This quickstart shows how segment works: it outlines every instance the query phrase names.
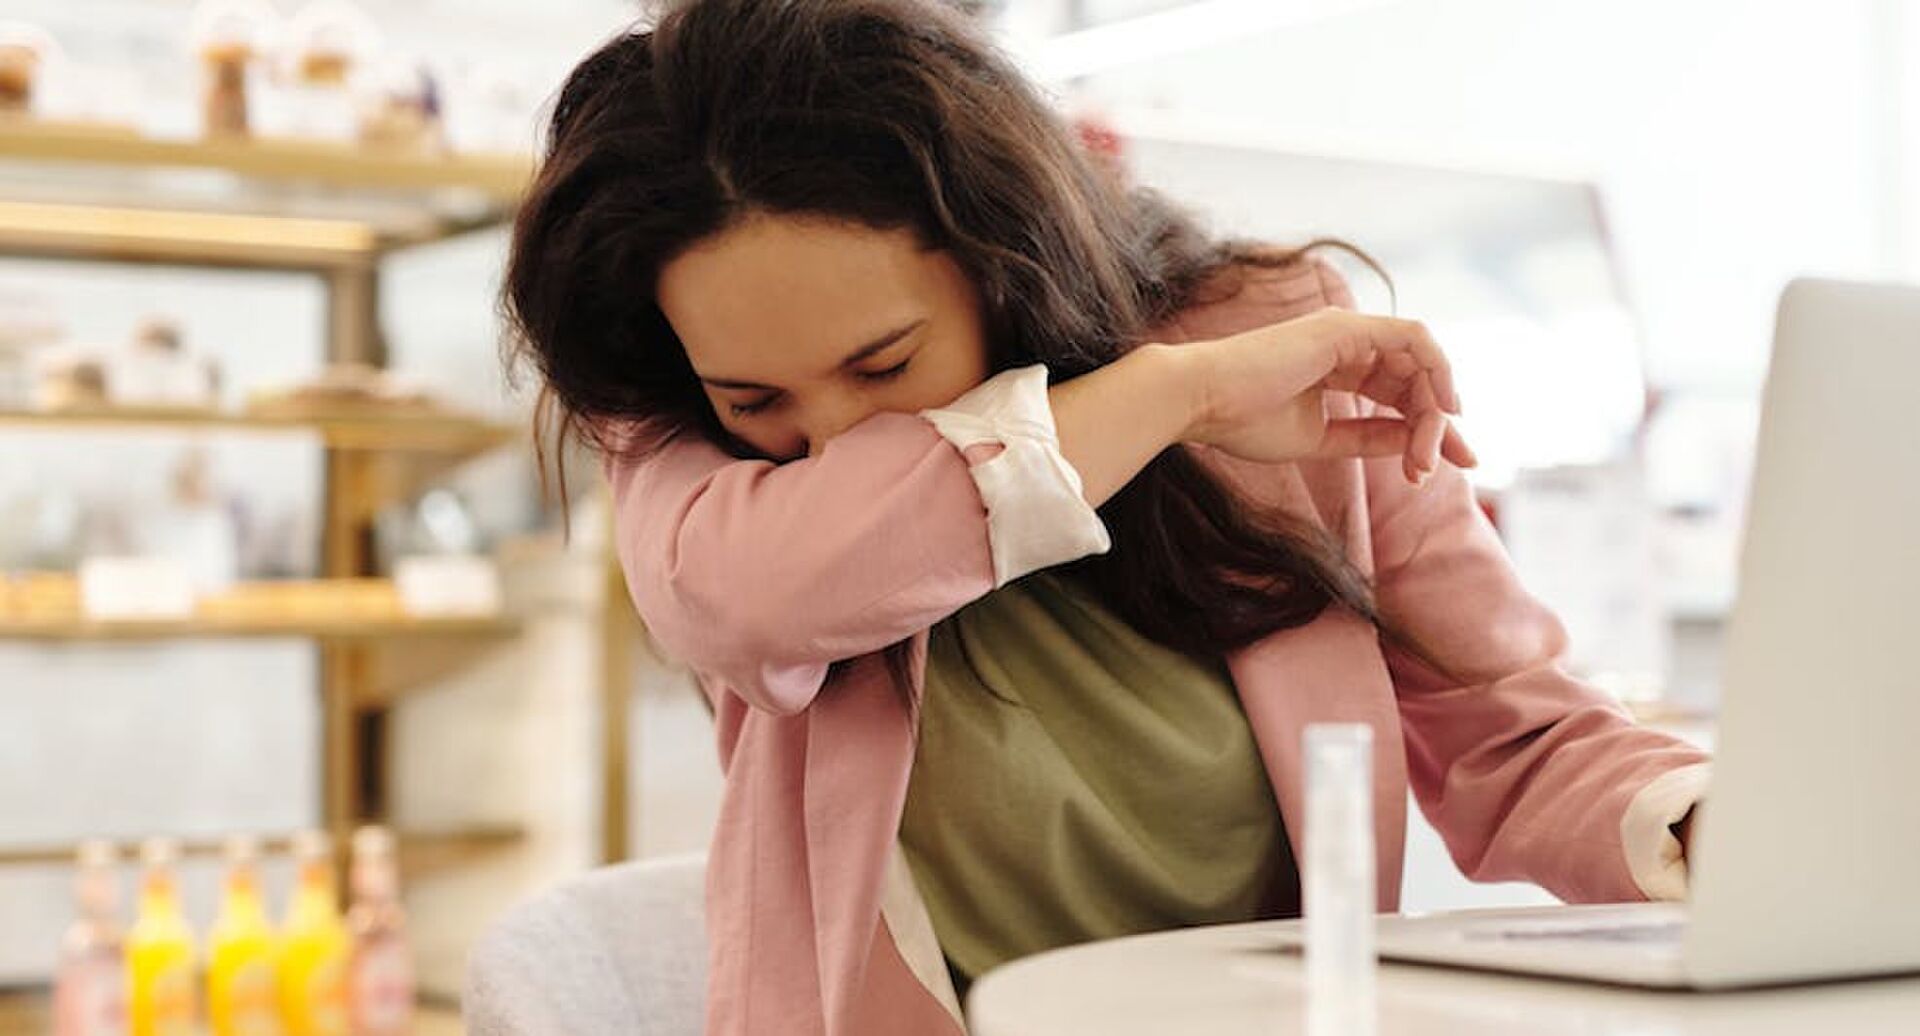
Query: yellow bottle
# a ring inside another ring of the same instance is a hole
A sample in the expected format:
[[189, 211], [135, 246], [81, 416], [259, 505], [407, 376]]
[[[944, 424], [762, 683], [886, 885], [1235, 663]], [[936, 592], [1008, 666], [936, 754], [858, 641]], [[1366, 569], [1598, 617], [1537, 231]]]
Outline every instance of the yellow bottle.
[[252, 838], [236, 835], [226, 845], [227, 866], [222, 902], [208, 941], [207, 1007], [211, 1036], [276, 1036], [280, 1033], [275, 936], [264, 906], [257, 869], [258, 845]]
[[179, 846], [172, 839], [155, 838], [143, 844], [141, 854], [145, 869], [135, 922], [126, 939], [129, 978], [128, 1017], [130, 1036], [193, 1036], [196, 1010], [194, 980], [195, 952], [192, 932], [182, 913], [175, 872]]
[[298, 872], [281, 943], [280, 968], [280, 998], [282, 1029], [287, 1036], [348, 1036], [347, 972], [352, 944], [338, 908], [330, 839], [321, 832], [303, 832], [294, 838], [294, 851]]

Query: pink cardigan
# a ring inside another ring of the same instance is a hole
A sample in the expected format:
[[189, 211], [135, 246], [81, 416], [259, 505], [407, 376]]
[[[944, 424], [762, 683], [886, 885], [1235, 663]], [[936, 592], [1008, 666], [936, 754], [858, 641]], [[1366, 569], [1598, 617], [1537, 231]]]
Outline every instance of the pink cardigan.
[[[845, 433], [814, 459], [781, 465], [734, 459], [706, 442], [685, 437], [638, 464], [610, 463], [620, 554], [634, 601], [659, 645], [692, 668], [713, 701], [726, 788], [708, 865], [708, 1033], [797, 1036], [964, 1032], [964, 1025], [926, 913], [896, 846], [916, 734], [877, 651], [906, 638], [918, 695], [929, 627], [995, 586], [987, 510], [967, 457], [921, 416], [882, 413]], [[1531, 879], [1570, 901], [1613, 901], [1677, 895], [1685, 888], [1677, 844], [1663, 830], [1699, 792], [1705, 756], [1683, 743], [1637, 726], [1607, 698], [1556, 668], [1566, 640], [1556, 617], [1522, 589], [1461, 473], [1445, 466], [1422, 488], [1403, 480], [1398, 459], [1258, 465], [1200, 451], [1255, 501], [1303, 515], [1333, 532], [1374, 583], [1381, 612], [1429, 648], [1462, 682], [1450, 681], [1383, 644], [1368, 625], [1341, 609], [1232, 653], [1227, 661], [1284, 817], [1304, 816], [1300, 738], [1309, 721], [1364, 722], [1374, 727], [1378, 908], [1398, 907], [1409, 786], [1465, 873], [1476, 880]], [[1216, 337], [1353, 301], [1335, 273], [1319, 261], [1255, 275], [1234, 299], [1194, 309], [1150, 337], [1164, 342]]]

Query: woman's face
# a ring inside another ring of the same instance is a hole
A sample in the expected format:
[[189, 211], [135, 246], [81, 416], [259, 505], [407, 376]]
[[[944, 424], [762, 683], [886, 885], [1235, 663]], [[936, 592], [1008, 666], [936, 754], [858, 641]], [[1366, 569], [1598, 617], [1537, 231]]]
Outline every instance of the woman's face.
[[911, 231], [877, 231], [849, 223], [760, 214], [694, 246], [664, 267], [656, 287], [658, 303], [680, 339], [718, 417], [730, 434], [759, 453], [782, 462], [817, 453], [827, 441], [878, 411], [914, 412], [946, 404], [988, 377], [988, 358], [976, 289], [946, 253], [923, 250]]

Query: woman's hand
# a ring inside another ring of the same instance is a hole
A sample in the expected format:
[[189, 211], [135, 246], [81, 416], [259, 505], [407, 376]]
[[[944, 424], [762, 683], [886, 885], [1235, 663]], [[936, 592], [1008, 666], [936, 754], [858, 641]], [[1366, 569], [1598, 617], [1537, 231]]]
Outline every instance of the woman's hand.
[[[1448, 361], [1420, 322], [1330, 308], [1290, 320], [1221, 339], [1173, 347], [1192, 398], [1188, 408], [1192, 418], [1182, 439], [1212, 446], [1244, 459], [1274, 463], [1319, 458], [1401, 455], [1406, 478], [1418, 484], [1434, 471], [1441, 456], [1460, 467], [1473, 467], [1478, 460], [1447, 418], [1461, 411]], [[1398, 416], [1328, 419], [1323, 398], [1328, 391], [1352, 392], [1393, 408]]]

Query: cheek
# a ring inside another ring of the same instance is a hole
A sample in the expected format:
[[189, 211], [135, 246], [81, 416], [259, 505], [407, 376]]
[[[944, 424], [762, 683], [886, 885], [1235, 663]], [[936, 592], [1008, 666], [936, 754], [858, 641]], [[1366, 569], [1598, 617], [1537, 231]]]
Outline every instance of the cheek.
[[945, 406], [987, 379], [989, 368], [984, 344], [968, 341], [940, 351], [924, 376], [913, 388], [917, 404], [914, 410]]

